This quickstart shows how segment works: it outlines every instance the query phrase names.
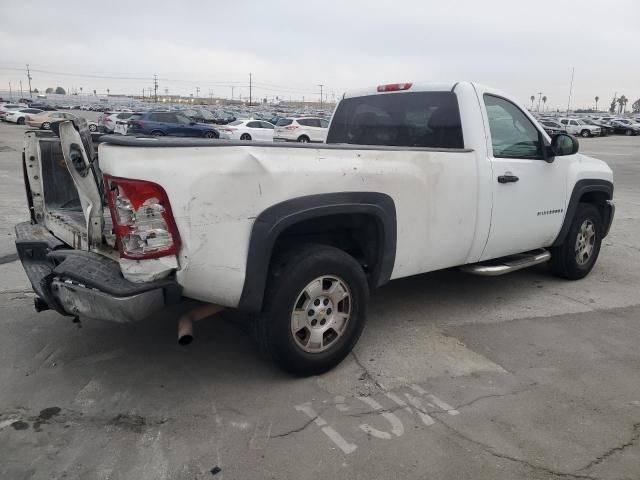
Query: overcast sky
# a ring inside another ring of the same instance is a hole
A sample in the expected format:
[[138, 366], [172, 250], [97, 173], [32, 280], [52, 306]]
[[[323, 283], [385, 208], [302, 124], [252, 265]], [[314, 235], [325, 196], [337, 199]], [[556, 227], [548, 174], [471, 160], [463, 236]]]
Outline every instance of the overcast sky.
[[236, 85], [235, 97], [248, 95], [248, 72], [252, 72], [256, 86], [254, 95], [318, 99], [319, 83], [330, 96], [350, 89], [390, 82], [468, 80], [477, 81], [513, 93], [522, 103], [529, 104], [529, 96], [541, 92], [548, 97], [548, 107], [566, 108], [572, 67], [575, 71], [572, 107], [592, 106], [597, 94], [603, 107], [615, 93], [624, 94], [633, 102], [640, 97], [640, 0], [533, 1], [495, 0], [312, 1], [308, 0], [262, 1], [227, 0], [223, 1], [76, 1], [0, 0], [0, 89], [16, 88], [21, 79], [26, 90], [25, 63], [31, 65], [34, 88], [73, 87], [86, 91], [136, 93], [153, 84], [153, 73], [159, 76], [159, 92], [190, 94], [199, 86], [201, 95], [231, 96], [231, 85]]

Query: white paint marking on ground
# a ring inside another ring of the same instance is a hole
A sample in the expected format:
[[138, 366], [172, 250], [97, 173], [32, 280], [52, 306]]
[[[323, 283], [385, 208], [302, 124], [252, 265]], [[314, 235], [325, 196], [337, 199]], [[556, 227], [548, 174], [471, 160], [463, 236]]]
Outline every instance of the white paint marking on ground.
[[424, 412], [425, 409], [421, 402], [420, 398], [414, 396], [408, 393], [404, 393], [410, 403], [417, 409], [418, 415], [422, 421], [424, 425], [429, 426], [433, 425], [435, 422], [431, 416]]
[[420, 386], [416, 384], [411, 384], [410, 387], [413, 390], [417, 393], [423, 395], [427, 395], [425, 394], [429, 393]]
[[239, 422], [231, 421], [230, 424], [231, 426], [240, 430], [245, 430], [249, 428], [250, 424], [249, 422]]
[[[381, 412], [381, 416], [387, 420], [391, 425], [391, 432], [398, 437], [404, 434], [404, 426], [398, 417], [394, 414], [390, 412]], [[372, 398], [359, 396], [358, 398], [364, 403], [377, 410], [382, 410], [383, 406]], [[370, 432], [367, 430], [375, 431], [382, 435], [377, 438], [387, 438], [388, 433], [376, 429], [365, 424], [359, 426], [363, 431]]]
[[405, 409], [409, 414], [413, 413], [412, 409], [408, 405], [408, 404], [397, 395], [391, 392], [387, 392], [386, 395], [389, 398], [393, 401], [398, 405], [405, 408]]
[[315, 424], [320, 427], [327, 437], [331, 440], [346, 454], [350, 454], [357, 449], [357, 445], [348, 442], [323, 419], [318, 415], [312, 407], [309, 401], [304, 404], [293, 407], [297, 410], [301, 411], [314, 421]]
[[440, 408], [446, 411], [450, 415], [454, 416], [459, 414], [459, 411], [458, 411], [451, 406], [434, 395], [429, 393], [428, 398]]
[[346, 412], [350, 409], [346, 403], [346, 398], [343, 396], [338, 395], [334, 398], [336, 409], [341, 412]]
[[250, 441], [249, 445], [251, 449], [256, 450], [261, 450], [266, 447], [270, 437], [272, 426], [272, 422], [270, 421], [267, 422], [262, 420], [258, 420], [255, 429], [254, 434]]
[[451, 406], [434, 395], [429, 393], [424, 389], [418, 385], [414, 384], [410, 384], [410, 388], [416, 392], [422, 395], [427, 396], [435, 405], [444, 410], [449, 414], [453, 416], [458, 415], [459, 411], [456, 410]]

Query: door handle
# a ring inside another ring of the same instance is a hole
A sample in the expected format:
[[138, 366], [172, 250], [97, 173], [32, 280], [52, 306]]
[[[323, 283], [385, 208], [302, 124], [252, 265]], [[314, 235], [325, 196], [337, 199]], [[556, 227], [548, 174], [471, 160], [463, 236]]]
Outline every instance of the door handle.
[[498, 182], [502, 184], [518, 182], [520, 178], [516, 176], [508, 173], [507, 174], [500, 176], [498, 176]]

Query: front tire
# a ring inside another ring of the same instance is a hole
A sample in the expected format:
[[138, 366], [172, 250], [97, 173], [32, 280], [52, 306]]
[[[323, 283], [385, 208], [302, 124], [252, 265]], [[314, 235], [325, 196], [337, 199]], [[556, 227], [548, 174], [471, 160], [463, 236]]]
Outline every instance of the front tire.
[[628, 128], [625, 132], [626, 137], [627, 136], [630, 136], [634, 133], [629, 129]]
[[213, 139], [218, 137], [215, 132], [211, 131], [206, 131], [204, 134], [204, 138]]
[[366, 277], [359, 263], [347, 253], [334, 247], [319, 245], [306, 245], [297, 248], [273, 260], [266, 290], [263, 315], [256, 320], [254, 332], [260, 345], [282, 369], [297, 375], [311, 375], [325, 372], [340, 363], [350, 352], [360, 336], [365, 324], [369, 291]]
[[17, 124], [20, 125], [24, 125], [25, 123], [25, 118], [23, 117], [21, 117], [17, 119]]
[[161, 131], [157, 130], [155, 130], [151, 132], [151, 135], [155, 137], [160, 137], [165, 136], [165, 133]]
[[301, 135], [297, 140], [298, 143], [310, 143], [310, 138], [305, 135]]
[[96, 132], [97, 130], [97, 126], [93, 124], [90, 124], [89, 127], [88, 126], [90, 132]]
[[50, 122], [45, 122], [41, 125], [41, 129], [48, 130], [50, 129]]
[[551, 249], [552, 256], [549, 265], [552, 273], [557, 276], [571, 280], [577, 280], [585, 277], [592, 269], [599, 255], [603, 232], [603, 221], [599, 211], [593, 204], [580, 203], [568, 233], [562, 245]]
[[586, 129], [581, 131], [581, 136], [584, 138], [590, 137], [591, 135], [590, 131]]

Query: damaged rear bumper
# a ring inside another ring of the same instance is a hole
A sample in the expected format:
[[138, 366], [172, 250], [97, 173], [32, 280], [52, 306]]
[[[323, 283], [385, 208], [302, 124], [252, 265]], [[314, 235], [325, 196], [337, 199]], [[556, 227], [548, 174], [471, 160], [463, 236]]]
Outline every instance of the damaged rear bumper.
[[55, 310], [64, 315], [77, 316], [123, 323], [138, 321], [171, 304], [178, 303], [181, 297], [181, 289], [174, 279], [165, 279], [152, 282], [134, 283], [127, 280], [123, 277], [117, 262], [96, 253], [71, 249], [42, 226], [27, 222], [16, 225], [16, 248], [25, 271], [37, 296], [35, 308], [39, 311], [49, 308]]

